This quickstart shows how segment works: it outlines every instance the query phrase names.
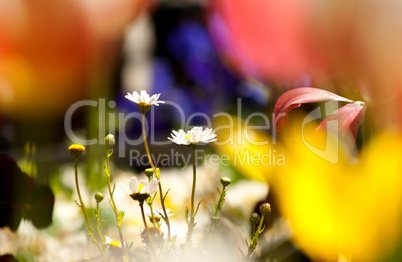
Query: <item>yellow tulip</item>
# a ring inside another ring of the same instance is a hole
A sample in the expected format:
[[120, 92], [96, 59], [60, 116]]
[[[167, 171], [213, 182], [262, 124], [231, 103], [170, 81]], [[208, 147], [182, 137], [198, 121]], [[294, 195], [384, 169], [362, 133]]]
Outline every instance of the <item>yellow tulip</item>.
[[[335, 139], [329, 139], [324, 146], [322, 137], [305, 140], [302, 135], [300, 125], [291, 127], [281, 134], [281, 143], [273, 144], [269, 135], [260, 131], [252, 131], [254, 137], [268, 140], [269, 144], [261, 146], [248, 142], [245, 138], [247, 130], [241, 120], [235, 120], [235, 125], [240, 124], [231, 134], [225, 129], [216, 132], [219, 138], [236, 137], [235, 143], [227, 143], [215, 147], [221, 154], [229, 154], [233, 163], [235, 154], [244, 155], [249, 150], [260, 156], [272, 150], [285, 156], [287, 165], [277, 165], [276, 163], [255, 165], [245, 162], [241, 165], [235, 165], [241, 172], [250, 178], [267, 181], [275, 191], [282, 216], [288, 220], [293, 232], [293, 242], [312, 259], [335, 261], [341, 257], [354, 261], [377, 261], [392, 252], [399, 242], [401, 236], [402, 208], [402, 177], [399, 173], [402, 169], [402, 135], [389, 132], [376, 135], [369, 144], [364, 145], [361, 155], [355, 156]], [[328, 155], [332, 158], [339, 156], [335, 164], [328, 161]], [[218, 126], [224, 123], [218, 122]]]

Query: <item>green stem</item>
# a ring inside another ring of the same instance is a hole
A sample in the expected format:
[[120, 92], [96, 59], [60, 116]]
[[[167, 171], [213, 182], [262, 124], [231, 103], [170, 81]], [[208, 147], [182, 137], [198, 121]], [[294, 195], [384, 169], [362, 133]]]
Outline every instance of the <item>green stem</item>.
[[194, 226], [194, 222], [195, 216], [194, 218], [195, 208], [194, 202], [196, 183], [196, 167], [195, 146], [193, 145], [191, 145], [192, 155], [193, 175], [192, 191], [191, 196], [191, 206], [190, 213], [191, 215], [190, 220], [187, 237], [186, 243], [188, 246], [191, 242], [191, 239], [193, 231]]
[[225, 200], [226, 190], [226, 186], [223, 186], [221, 193], [220, 191], [220, 196], [217, 204], [212, 215], [211, 219], [211, 223], [210, 232], [214, 231], [214, 230], [218, 223], [218, 220], [216, 220], [217, 218], [219, 219], [217, 216], [223, 205]]
[[160, 180], [158, 184], [160, 196], [160, 200], [163, 212], [164, 212], [165, 219], [168, 231], [168, 240], [169, 242], [171, 238], [171, 234], [170, 223], [169, 219], [165, 206], [165, 200], [163, 196], [163, 192], [162, 188]]
[[144, 211], [143, 206], [144, 200], [140, 201], [140, 207], [143, 221], [144, 225], [147, 235], [149, 242], [151, 246], [154, 260], [156, 261], [157, 256], [156, 249], [155, 245], [154, 244], [148, 228], [145, 216], [145, 212]]
[[101, 238], [103, 244], [104, 241], [103, 240], [103, 235], [101, 231], [100, 213], [100, 211], [99, 202], [97, 202], [96, 207], [95, 214], [97, 230], [98, 236], [100, 240]]
[[145, 148], [149, 161], [149, 162], [151, 166], [154, 171], [154, 174], [156, 174], [156, 169], [153, 163], [151, 155], [149, 149], [147, 141], [145, 126], [145, 114], [142, 114], [142, 126], [143, 136]]
[[89, 220], [86, 210], [86, 208], [81, 196], [80, 189], [78, 181], [78, 158], [75, 158], [75, 177], [76, 187], [80, 203], [80, 206], [84, 214], [85, 219], [89, 230], [92, 231], [92, 228], [90, 223]]
[[120, 241], [122, 245], [124, 252], [126, 252], [125, 244], [123, 238], [122, 232], [121, 230], [121, 226], [119, 222], [119, 218], [117, 208], [113, 197], [113, 193], [111, 189], [111, 183], [109, 167], [109, 157], [110, 157], [109, 153], [109, 149], [107, 149], [107, 158], [106, 162], [107, 172], [106, 171], [107, 178], [107, 182], [110, 199], [112, 204], [112, 208], [114, 212], [116, 220], [118, 230], [119, 234]]
[[99, 202], [97, 202], [95, 213], [96, 221], [96, 228], [98, 235], [98, 241], [100, 241], [100, 244], [97, 244], [99, 250], [103, 257], [106, 262], [108, 260], [107, 256], [104, 251], [102, 247], [101, 249], [98, 245], [103, 246], [105, 242], [104, 239], [104, 237], [102, 231], [100, 217], [100, 211]]
[[[93, 230], [91, 225], [87, 214], [85, 205], [82, 199], [81, 192], [80, 194], [80, 189], [78, 179], [78, 158], [75, 158], [75, 178], [77, 193], [79, 198], [80, 204], [80, 206], [84, 214], [85, 219], [88, 227], [88, 229], [93, 236]], [[94, 240], [95, 244], [97, 247], [100, 253], [105, 257], [105, 256], [102, 249], [97, 242], [97, 241]]]
[[265, 216], [262, 213], [258, 228], [257, 229], [254, 233], [254, 234], [250, 242], [250, 244], [246, 258], [252, 257], [251, 256], [256, 248], [258, 243], [258, 238], [261, 233], [261, 229], [263, 225]]
[[[168, 241], [170, 241], [171, 237], [171, 232], [170, 223], [165, 206], [163, 192], [161, 184], [160, 178], [157, 179], [159, 179], [158, 188], [159, 188], [160, 200], [163, 212], [164, 212], [165, 219], [168, 231]], [[146, 136], [145, 125], [145, 113], [143, 113], [142, 116], [142, 127], [144, 143], [145, 149], [151, 166], [154, 171], [154, 174], [157, 174], [157, 172], [153, 162], [152, 159], [149, 149]]]
[[252, 224], [252, 228], [251, 239], [253, 237], [256, 231], [256, 227], [254, 223]]
[[152, 222], [154, 227], [157, 227], [154, 214], [153, 210], [153, 206], [151, 203], [149, 206], [150, 209]]
[[214, 213], [213, 216], [216, 216], [219, 212], [221, 209], [223, 205], [225, 200], [225, 196], [226, 192], [225, 193], [226, 188], [227, 187], [223, 186], [222, 192], [221, 192], [219, 200]]
[[192, 152], [192, 156], [193, 174], [193, 182], [192, 187], [191, 204], [191, 217], [194, 218], [194, 211], [195, 213], [194, 206], [195, 189], [196, 187], [196, 169], [195, 152], [195, 147], [193, 144], [191, 147]]

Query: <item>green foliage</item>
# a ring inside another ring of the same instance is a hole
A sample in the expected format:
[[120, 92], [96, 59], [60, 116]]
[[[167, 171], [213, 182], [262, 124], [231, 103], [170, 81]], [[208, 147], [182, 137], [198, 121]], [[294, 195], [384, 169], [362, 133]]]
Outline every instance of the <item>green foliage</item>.
[[124, 216], [125, 216], [125, 212], [123, 211], [119, 211], [118, 216], [117, 224], [119, 228], [120, 227], [121, 227]]
[[35, 143], [27, 142], [25, 145], [25, 156], [17, 161], [18, 165], [21, 169], [21, 171], [25, 173], [31, 177], [34, 178], [36, 177], [38, 171], [37, 164], [34, 159], [34, 158], [36, 151], [36, 147]]

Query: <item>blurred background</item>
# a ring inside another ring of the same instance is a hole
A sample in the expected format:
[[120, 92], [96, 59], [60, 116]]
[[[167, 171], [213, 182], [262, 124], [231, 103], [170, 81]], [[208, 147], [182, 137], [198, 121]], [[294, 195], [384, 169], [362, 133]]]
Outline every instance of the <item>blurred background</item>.
[[[203, 115], [210, 117], [222, 112], [243, 118], [259, 111], [270, 118], [276, 100], [285, 92], [294, 88], [310, 86], [327, 90], [350, 99], [364, 101], [367, 105], [365, 119], [357, 139], [357, 148], [385, 130], [401, 131], [402, 47], [402, 2], [395, 0], [372, 1], [354, 0], [348, 2], [307, 0], [176, 0], [87, 0], [53, 1], [3, 0], [0, 4], [0, 152], [2, 156], [1, 172], [3, 185], [0, 204], [9, 217], [1, 222], [0, 255], [13, 254], [22, 261], [52, 261], [61, 254], [71, 254], [70, 250], [80, 250], [80, 244], [86, 241], [82, 220], [74, 203], [73, 162], [66, 148], [73, 142], [66, 134], [67, 111], [79, 101], [96, 101], [96, 106], [78, 106], [71, 117], [71, 129], [79, 139], [97, 139], [96, 143], [87, 147], [81, 174], [87, 189], [86, 198], [94, 205], [93, 194], [106, 189], [106, 178], [102, 172], [105, 153], [103, 138], [109, 133], [115, 134], [116, 140], [141, 138], [140, 120], [136, 119], [120, 119], [119, 114], [127, 115], [137, 110], [137, 106], [123, 97], [129, 92], [147, 90], [149, 94], [161, 93], [160, 99], [172, 103], [160, 106], [147, 115], [155, 141], [166, 141], [172, 130], [183, 128], [182, 116], [171, 104], [178, 104], [183, 111], [185, 119], [195, 114], [189, 125], [209, 125]], [[258, 202], [268, 197], [274, 204], [277, 200], [270, 194], [267, 182], [246, 169], [233, 166], [218, 167], [202, 166], [200, 193], [206, 199], [213, 199], [219, 177], [225, 174], [234, 180], [233, 195], [229, 195], [227, 213], [233, 225], [244, 219], [243, 232], [248, 230], [248, 217]], [[267, 223], [277, 228], [266, 236], [270, 240], [259, 256], [262, 262], [268, 259], [299, 261], [321, 260], [325, 255], [313, 249], [298, 248], [293, 242], [289, 229], [274, 206], [275, 211]], [[130, 159], [131, 146], [127, 145], [113, 159], [116, 182], [135, 174], [142, 174], [147, 165], [133, 165]], [[166, 164], [166, 189], [178, 184], [185, 189], [190, 183], [190, 170], [183, 168], [183, 163]], [[387, 252], [374, 252], [372, 257], [392, 261], [398, 260], [399, 237], [395, 236]], [[190, 152], [186, 149], [171, 145], [159, 146], [150, 144], [153, 154], [168, 154], [171, 148], [187, 156]], [[128, 234], [138, 240], [140, 220], [127, 219]], [[182, 210], [188, 201], [169, 202], [177, 221], [182, 218]], [[36, 206], [49, 212], [41, 219], [26, 211]], [[170, 193], [172, 199], [188, 199], [186, 189]], [[85, 255], [69, 257], [62, 261], [77, 261], [93, 254], [89, 251]], [[25, 189], [31, 192], [15, 203], [14, 198]], [[254, 117], [252, 121], [255, 125], [264, 124], [264, 118]], [[113, 218], [105, 225], [113, 237]], [[318, 105], [302, 105], [301, 111], [308, 111]], [[175, 229], [178, 234], [186, 234], [182, 224]], [[204, 153], [214, 153], [216, 148], [206, 147]], [[394, 231], [401, 231], [400, 224], [392, 225]], [[145, 153], [142, 143], [134, 149]], [[121, 193], [122, 206], [128, 201]], [[43, 199], [53, 199], [49, 204]], [[111, 219], [113, 213], [105, 213]]]

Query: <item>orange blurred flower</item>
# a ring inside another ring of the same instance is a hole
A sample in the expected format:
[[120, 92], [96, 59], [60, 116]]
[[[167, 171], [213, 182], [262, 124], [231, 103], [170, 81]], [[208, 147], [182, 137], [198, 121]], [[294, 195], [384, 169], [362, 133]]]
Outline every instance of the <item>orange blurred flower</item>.
[[[72, 103], [76, 100], [88, 96], [91, 79], [95, 74], [94, 69], [101, 67], [110, 67], [117, 50], [117, 44], [122, 35], [124, 27], [136, 17], [147, 1], [139, 0], [96, 1], [92, 0], [78, 1], [51, 1], [5, 0], [0, 7], [0, 111], [10, 116], [22, 118], [35, 117], [44, 117], [61, 114]], [[102, 65], [98, 63], [103, 56]]]

